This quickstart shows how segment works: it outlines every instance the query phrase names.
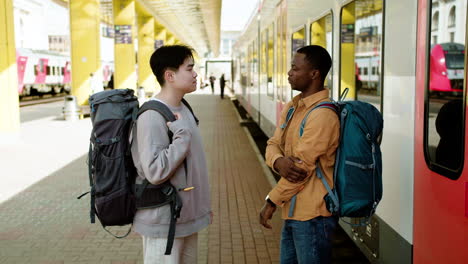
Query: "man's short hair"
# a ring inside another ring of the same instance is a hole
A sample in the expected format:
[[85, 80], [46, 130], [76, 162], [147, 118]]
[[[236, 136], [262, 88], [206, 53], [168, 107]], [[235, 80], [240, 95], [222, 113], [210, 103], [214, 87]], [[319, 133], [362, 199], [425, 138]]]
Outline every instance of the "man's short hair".
[[193, 58], [193, 48], [183, 45], [167, 45], [159, 48], [153, 53], [150, 59], [150, 66], [154, 75], [156, 76], [157, 80], [162, 87], [165, 84], [164, 73], [167, 69], [177, 71], [187, 58]]
[[332, 61], [330, 56], [326, 49], [320, 46], [316, 45], [310, 45], [301, 48], [296, 52], [306, 55], [306, 61], [308, 62], [312, 69], [318, 69], [321, 75], [323, 81], [324, 81], [332, 65]]

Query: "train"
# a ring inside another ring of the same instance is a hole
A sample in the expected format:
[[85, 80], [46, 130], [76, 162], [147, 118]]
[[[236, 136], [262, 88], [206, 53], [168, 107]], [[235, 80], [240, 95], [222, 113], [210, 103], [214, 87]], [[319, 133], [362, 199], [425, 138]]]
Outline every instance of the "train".
[[[233, 90], [238, 101], [267, 136], [272, 136], [286, 103], [299, 93], [290, 89], [287, 79], [292, 57], [297, 49], [305, 45], [320, 45], [329, 51], [333, 64], [325, 83], [334, 101], [346, 87], [350, 91], [344, 100], [359, 100], [371, 103], [384, 115], [384, 127], [381, 145], [383, 161], [383, 198], [367, 226], [353, 226], [340, 221], [340, 225], [372, 263], [466, 263], [468, 257], [468, 171], [465, 167], [468, 134], [466, 130], [466, 24], [467, 0], [442, 1], [434, 0], [328, 0], [264, 0], [259, 3], [233, 48]], [[357, 223], [361, 219], [344, 219]]]
[[[70, 93], [71, 89], [71, 60], [69, 55], [47, 50], [37, 50], [22, 48], [16, 49], [16, 58], [18, 78], [18, 93], [20, 98], [27, 96], [50, 94]], [[113, 72], [114, 66], [113, 61], [101, 61], [103, 76], [103, 87], [107, 85]]]

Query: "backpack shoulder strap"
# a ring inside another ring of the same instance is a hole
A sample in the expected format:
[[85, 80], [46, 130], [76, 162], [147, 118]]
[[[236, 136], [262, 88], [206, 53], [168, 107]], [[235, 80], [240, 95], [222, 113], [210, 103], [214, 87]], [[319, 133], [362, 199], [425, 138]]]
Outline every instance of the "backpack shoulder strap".
[[304, 131], [305, 125], [307, 121], [308, 117], [313, 110], [321, 108], [326, 108], [330, 109], [334, 111], [338, 114], [339, 112], [339, 108], [336, 103], [332, 102], [321, 102], [316, 106], [311, 109], [305, 116], [301, 123], [299, 133], [300, 133], [300, 137], [302, 136]]
[[281, 126], [281, 129], [285, 129], [287, 126], [293, 115], [295, 110], [294, 106], [291, 106], [288, 110], [285, 121]]
[[193, 116], [196, 122], [197, 126], [199, 125], [199, 120], [195, 115], [193, 111], [193, 110], [188, 102], [183, 98], [182, 97], [182, 102], [189, 110]]
[[152, 100], [145, 102], [139, 110], [137, 116], [137, 118], [142, 114], [148, 110], [152, 110], [156, 111], [162, 115], [167, 122], [171, 122], [176, 120], [175, 116], [174, 115], [170, 109], [163, 103], [155, 100]]

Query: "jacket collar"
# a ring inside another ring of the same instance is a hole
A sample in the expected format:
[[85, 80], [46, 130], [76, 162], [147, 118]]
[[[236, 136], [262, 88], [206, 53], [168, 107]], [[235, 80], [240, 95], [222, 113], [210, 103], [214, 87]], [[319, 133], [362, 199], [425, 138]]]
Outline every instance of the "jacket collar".
[[323, 100], [329, 98], [329, 89], [325, 89], [321, 91], [311, 95], [305, 98], [302, 98], [302, 93], [294, 97], [292, 101], [293, 101], [293, 106], [297, 108], [299, 106], [303, 105], [307, 108], [309, 108], [314, 105]]

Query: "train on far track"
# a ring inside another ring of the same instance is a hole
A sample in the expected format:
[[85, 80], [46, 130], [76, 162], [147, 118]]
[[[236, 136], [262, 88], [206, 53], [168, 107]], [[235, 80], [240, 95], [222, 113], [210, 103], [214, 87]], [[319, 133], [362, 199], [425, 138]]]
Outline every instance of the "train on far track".
[[[20, 97], [49, 94], [70, 93], [71, 89], [71, 60], [69, 55], [51, 51], [43, 50], [36, 50], [21, 48], [16, 49], [16, 56], [18, 79], [18, 93]], [[103, 86], [106, 86], [110, 80], [114, 67], [113, 62], [105, 61], [101, 61], [101, 65], [103, 73]]]

